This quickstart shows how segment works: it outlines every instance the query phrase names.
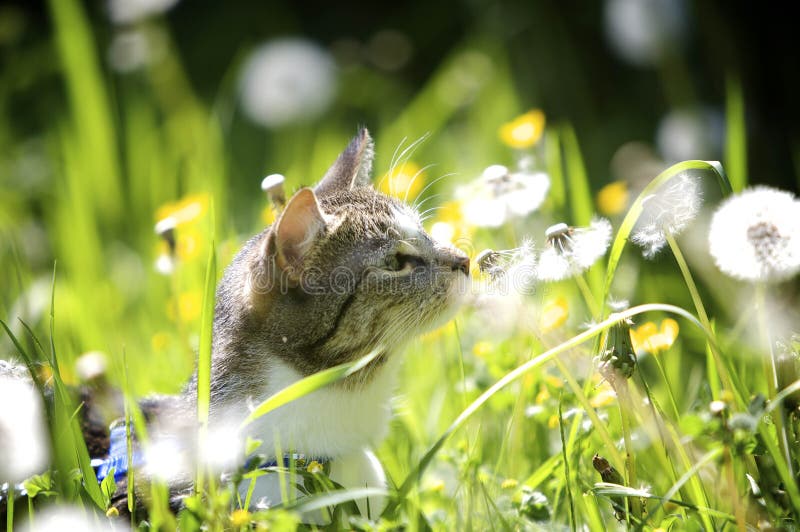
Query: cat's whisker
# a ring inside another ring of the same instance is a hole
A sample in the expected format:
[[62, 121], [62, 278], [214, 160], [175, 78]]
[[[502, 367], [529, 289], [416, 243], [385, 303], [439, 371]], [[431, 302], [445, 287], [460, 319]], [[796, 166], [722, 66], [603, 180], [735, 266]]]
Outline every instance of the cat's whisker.
[[414, 205], [414, 210], [418, 210], [426, 203], [433, 200], [441, 197], [445, 195], [441, 193], [437, 193], [427, 197], [421, 201], [417, 204]]
[[450, 177], [457, 175], [454, 171], [450, 173], [447, 173], [433, 180], [422, 189], [415, 200], [415, 202], [411, 207], [417, 206], [416, 199], [422, 198], [424, 194], [429, 188], [445, 178]]
[[420, 144], [426, 140], [430, 136], [430, 132], [427, 132], [403, 150], [397, 158], [390, 167], [387, 175], [392, 175], [396, 168], [408, 160], [409, 160]]
[[394, 167], [398, 158], [398, 153], [399, 155], [400, 150], [408, 138], [407, 136], [404, 136], [399, 143], [393, 153], [392, 157], [390, 161], [389, 170], [391, 171]]
[[429, 169], [437, 165], [433, 163], [423, 167], [418, 171], [416, 173], [409, 182], [406, 188], [403, 201], [406, 203], [408, 202], [408, 194], [417, 178], [423, 173]]

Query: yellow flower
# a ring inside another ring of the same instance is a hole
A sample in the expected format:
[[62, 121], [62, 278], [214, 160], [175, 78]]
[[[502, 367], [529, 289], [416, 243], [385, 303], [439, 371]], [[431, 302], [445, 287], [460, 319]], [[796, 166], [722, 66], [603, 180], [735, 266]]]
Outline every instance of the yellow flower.
[[539, 325], [543, 333], [552, 331], [562, 326], [565, 322], [569, 314], [568, 303], [564, 296], [559, 296], [545, 303], [542, 313], [539, 319]]
[[178, 295], [177, 299], [168, 307], [168, 316], [172, 319], [178, 319], [182, 322], [192, 322], [200, 317], [202, 302], [202, 296], [199, 290], [184, 292]]
[[394, 168], [380, 179], [379, 186], [381, 192], [396, 197], [413, 199], [420, 192], [424, 184], [425, 176], [423, 169], [417, 164], [411, 161], [407, 161]]
[[237, 509], [232, 512], [231, 517], [231, 522], [232, 526], [236, 527], [240, 527], [249, 525], [251, 521], [251, 515], [248, 510], [242, 509]]
[[443, 242], [456, 243], [460, 240], [470, 239], [472, 235], [473, 229], [465, 220], [462, 213], [462, 207], [460, 201], [447, 201], [440, 205], [436, 209], [436, 217], [433, 224], [430, 229], [430, 234], [437, 240]]
[[475, 343], [473, 347], [473, 353], [479, 358], [485, 358], [491, 354], [494, 348], [494, 347], [490, 342], [486, 341], [480, 341]]
[[119, 510], [115, 507], [111, 507], [106, 511], [106, 516], [110, 518], [114, 518], [119, 517]]
[[501, 489], [512, 489], [517, 487], [519, 483], [516, 479], [510, 478], [503, 480], [501, 484]]
[[186, 227], [178, 236], [176, 243], [176, 256], [182, 260], [188, 261], [200, 256], [203, 242], [203, 234], [194, 227]]
[[320, 473], [324, 471], [324, 466], [315, 460], [312, 460], [308, 465], [306, 469], [309, 473], [315, 474]]
[[523, 149], [528, 148], [536, 144], [541, 138], [544, 131], [545, 123], [545, 116], [542, 110], [534, 109], [501, 126], [499, 132], [501, 140], [507, 145], [516, 149]]
[[612, 404], [616, 399], [616, 394], [611, 386], [605, 382], [589, 401], [591, 406], [594, 408], [598, 408]]
[[616, 181], [602, 187], [595, 198], [599, 213], [609, 216], [616, 215], [622, 213], [627, 207], [629, 196], [628, 185], [623, 181]]
[[277, 212], [273, 204], [267, 204], [261, 212], [261, 221], [266, 225], [270, 225], [276, 220], [277, 216]]
[[162, 331], [154, 334], [151, 339], [151, 345], [154, 352], [158, 352], [163, 350], [167, 347], [170, 342], [170, 335], [167, 333]]
[[546, 383], [550, 386], [554, 388], [562, 388], [564, 384], [563, 378], [548, 374], [545, 374], [543, 378]]
[[436, 493], [440, 493], [444, 491], [445, 485], [443, 481], [438, 479], [432, 481], [427, 484], [427, 490]]
[[679, 325], [674, 319], [666, 318], [661, 323], [660, 329], [654, 322], [647, 322], [635, 329], [630, 330], [635, 352], [647, 352], [652, 354], [656, 354], [667, 350], [674, 342], [677, 337], [679, 330]]
[[205, 193], [190, 195], [178, 201], [165, 204], [158, 208], [156, 212], [156, 217], [157, 221], [162, 221], [168, 218], [172, 218], [176, 226], [181, 225], [198, 220], [205, 215], [208, 210], [210, 202], [210, 195]]
[[551, 396], [548, 390], [545, 386], [542, 386], [540, 390], [535, 398], [535, 404], [541, 405], [548, 400]]
[[548, 418], [548, 426], [550, 429], [554, 429], [559, 427], [559, 419], [558, 415], [554, 414]]

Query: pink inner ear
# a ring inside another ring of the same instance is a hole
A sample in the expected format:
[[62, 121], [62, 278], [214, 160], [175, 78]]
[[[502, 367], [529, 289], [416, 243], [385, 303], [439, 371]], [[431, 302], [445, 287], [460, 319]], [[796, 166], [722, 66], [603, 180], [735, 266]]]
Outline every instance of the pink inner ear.
[[278, 253], [279, 263], [282, 268], [291, 267], [298, 269], [302, 267], [306, 255], [324, 229], [326, 224], [325, 219], [313, 191], [307, 187], [297, 192], [289, 201], [285, 207], [277, 223], [276, 234], [276, 245]]

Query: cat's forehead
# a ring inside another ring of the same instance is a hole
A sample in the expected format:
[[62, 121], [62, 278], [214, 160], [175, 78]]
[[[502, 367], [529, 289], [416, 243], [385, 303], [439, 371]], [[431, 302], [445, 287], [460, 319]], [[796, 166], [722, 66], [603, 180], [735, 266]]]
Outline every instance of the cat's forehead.
[[346, 226], [351, 225], [358, 226], [361, 231], [395, 234], [401, 238], [415, 238], [424, 234], [419, 215], [414, 209], [396, 200], [365, 187], [323, 201], [323, 208], [329, 213], [340, 219], [341, 225]]

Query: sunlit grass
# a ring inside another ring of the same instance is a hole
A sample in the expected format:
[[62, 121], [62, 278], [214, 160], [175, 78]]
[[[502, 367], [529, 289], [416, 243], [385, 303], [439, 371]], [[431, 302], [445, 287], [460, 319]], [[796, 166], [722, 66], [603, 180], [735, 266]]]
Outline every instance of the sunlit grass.
[[[727, 85], [728, 138], [725, 173], [717, 162], [687, 161], [666, 169], [636, 193], [621, 187], [597, 198], [607, 177], [589, 175], [581, 152], [581, 132], [565, 122], [545, 125], [544, 112], [524, 109], [502, 50], [480, 39], [454, 50], [416, 95], [370, 126], [377, 135], [376, 186], [429, 212], [426, 227], [470, 247], [473, 257], [481, 248], [514, 249], [528, 236], [543, 247], [545, 228], [559, 222], [585, 227], [609, 203], [614, 232], [608, 255], [579, 278], [538, 285], [524, 300], [525, 313], [510, 313], [507, 323], [493, 323], [478, 311], [465, 310], [454, 321], [414, 341], [406, 351], [390, 434], [377, 451], [389, 479], [387, 490], [341, 491], [311, 471], [299, 472], [312, 494], [270, 510], [255, 510], [236, 500], [235, 489], [198, 468], [196, 490], [179, 516], [170, 513], [163, 486], [154, 485], [148, 506], [152, 526], [247, 530], [252, 520], [292, 529], [303, 511], [338, 507], [352, 511], [352, 499], [386, 493], [389, 504], [381, 516], [336, 515], [340, 526], [447, 530], [575, 527], [601, 531], [619, 521], [632, 528], [731, 529], [766, 520], [778, 526], [797, 526], [800, 513], [798, 413], [781, 414], [782, 404], [799, 385], [795, 374], [781, 392], [765, 371], [774, 344], [745, 341], [733, 292], [728, 299], [715, 296], [733, 286], [717, 272], [697, 271], [696, 249], [670, 237], [663, 261], [647, 262], [626, 244], [647, 198], [682, 171], [696, 175], [720, 197], [742, 189], [748, 181], [742, 86], [733, 79]], [[57, 271], [21, 259], [18, 235], [0, 259], [10, 283], [2, 302], [4, 356], [20, 357], [36, 376], [47, 366], [54, 397], [47, 412], [54, 460], [50, 475], [28, 482], [30, 494], [37, 483], [47, 485], [27, 502], [9, 506], [8, 529], [38, 514], [51, 501], [83, 506], [102, 523], [110, 501], [94, 478], [76, 419], [79, 405], [67, 390], [79, 381], [73, 364], [82, 353], [100, 349], [111, 359], [110, 381], [126, 393], [126, 415], [144, 440], [146, 429], [133, 400], [154, 392], [175, 393], [198, 368], [198, 420], [202, 431], [207, 420], [214, 283], [242, 242], [275, 215], [257, 186], [264, 174], [286, 174], [288, 191], [316, 181], [356, 127], [340, 117], [318, 128], [301, 124], [261, 139], [278, 156], [263, 162], [263, 175], [238, 175], [236, 152], [225, 136], [234, 120], [223, 103], [234, 98], [232, 84], [223, 84], [214, 105], [205, 105], [195, 94], [168, 39], [165, 60], [150, 66], [133, 82], [103, 73], [94, 37], [78, 1], [52, 0], [49, 4], [69, 107], [44, 134], [55, 172], [46, 213], [37, 219], [50, 241]], [[493, 163], [514, 166], [523, 155], [550, 176], [550, 191], [540, 210], [494, 229], [473, 226], [463, 220], [455, 191]], [[634, 319], [633, 348], [638, 358], [630, 379], [608, 386], [594, 366], [607, 331], [627, 316]], [[308, 378], [255, 407], [253, 418], [355, 371], [347, 364]], [[598, 454], [617, 472], [613, 483], [592, 464]], [[154, 233], [155, 224], [173, 216], [171, 237]], [[281, 472], [240, 472], [244, 481], [261, 474], [286, 474]], [[610, 308], [617, 296], [630, 300], [622, 309]], [[764, 330], [767, 315], [753, 316]]]

